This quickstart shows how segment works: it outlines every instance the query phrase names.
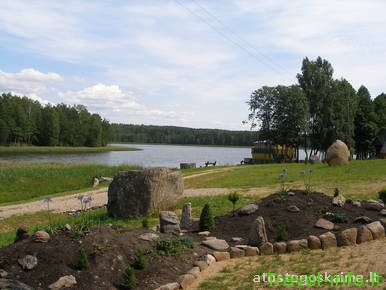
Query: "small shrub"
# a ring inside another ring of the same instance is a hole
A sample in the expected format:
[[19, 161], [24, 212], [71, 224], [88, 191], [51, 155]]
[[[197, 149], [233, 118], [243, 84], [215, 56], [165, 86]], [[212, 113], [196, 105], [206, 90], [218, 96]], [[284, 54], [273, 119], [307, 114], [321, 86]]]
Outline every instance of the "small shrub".
[[149, 227], [149, 221], [148, 217], [144, 217], [142, 220], [142, 227], [146, 229], [150, 228]]
[[123, 275], [123, 282], [121, 283], [121, 287], [125, 289], [130, 289], [134, 288], [137, 284], [137, 279], [133, 268], [129, 265], [128, 265], [125, 270], [124, 274]]
[[185, 236], [180, 238], [180, 242], [183, 247], [193, 249], [194, 247], [194, 243], [192, 238], [188, 236]]
[[148, 265], [148, 261], [146, 259], [143, 251], [138, 250], [135, 254], [135, 260], [133, 264], [132, 265], [134, 269], [145, 269]]
[[337, 188], [335, 188], [334, 191], [334, 197], [337, 197], [340, 193], [339, 189]]
[[280, 224], [278, 227], [276, 236], [276, 240], [279, 241], [284, 241], [288, 240], [288, 233], [286, 228], [285, 225]]
[[164, 239], [157, 241], [157, 242], [155, 246], [157, 253], [161, 255], [168, 256], [179, 256], [181, 252], [182, 246], [181, 241], [178, 239]]
[[379, 199], [381, 199], [385, 204], [386, 202], [386, 188], [383, 189], [378, 192]]
[[240, 194], [239, 196], [238, 192], [234, 191], [235, 192], [230, 192], [228, 195], [228, 200], [232, 203], [233, 207], [233, 216], [235, 211], [235, 206], [237, 202], [240, 198]]
[[88, 257], [84, 248], [82, 247], [81, 247], [78, 252], [78, 269], [82, 270], [87, 269], [89, 268], [89, 264]]
[[209, 231], [213, 230], [215, 225], [214, 223], [214, 219], [209, 204], [205, 204], [204, 208], [203, 208], [200, 216], [199, 227], [201, 231]]
[[345, 213], [338, 213], [326, 212], [324, 215], [324, 217], [332, 222], [337, 223], [347, 223], [348, 219]]

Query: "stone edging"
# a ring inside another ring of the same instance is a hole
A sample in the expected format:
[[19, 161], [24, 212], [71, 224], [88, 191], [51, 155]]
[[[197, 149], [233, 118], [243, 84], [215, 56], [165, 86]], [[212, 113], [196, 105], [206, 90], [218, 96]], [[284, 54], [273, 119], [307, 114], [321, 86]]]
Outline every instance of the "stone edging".
[[[369, 224], [356, 228], [350, 228], [336, 233], [329, 232], [323, 233], [319, 237], [311, 235], [306, 239], [295, 240], [291, 240], [287, 242], [277, 242], [273, 243], [267, 242], [260, 246], [260, 248], [247, 245], [238, 245], [234, 247], [230, 247], [227, 251], [215, 251], [211, 254], [206, 254], [203, 260], [196, 261], [191, 269], [186, 273], [178, 277], [176, 282], [169, 283], [161, 286], [154, 290], [167, 290], [186, 289], [198, 278], [201, 272], [205, 270], [214, 263], [235, 258], [247, 257], [261, 255], [269, 255], [275, 253], [279, 254], [295, 252], [304, 249], [326, 249], [334, 247], [347, 246], [351, 246], [374, 240], [385, 238], [385, 232], [386, 224], [382, 221], [376, 221]], [[214, 237], [207, 237], [212, 239]]]

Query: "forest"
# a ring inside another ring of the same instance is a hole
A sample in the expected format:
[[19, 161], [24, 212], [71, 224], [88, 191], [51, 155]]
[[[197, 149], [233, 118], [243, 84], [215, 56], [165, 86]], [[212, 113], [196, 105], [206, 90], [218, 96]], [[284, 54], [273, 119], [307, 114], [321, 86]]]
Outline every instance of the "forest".
[[103, 119], [97, 114], [92, 114], [87, 111], [86, 107], [79, 105], [70, 106], [65, 104], [59, 104], [54, 106], [49, 104], [44, 106], [37, 101], [24, 97], [16, 96], [9, 93], [3, 93], [0, 97], [0, 145], [27, 145], [50, 146], [79, 146], [97, 147], [107, 145], [109, 135], [109, 122]]
[[333, 79], [333, 67], [328, 61], [318, 57], [315, 61], [304, 58], [302, 63], [301, 72], [297, 75], [298, 83], [288, 86], [280, 85], [273, 87], [264, 86], [252, 92], [248, 103], [250, 112], [249, 119], [251, 126], [259, 129], [258, 140], [269, 140], [276, 144], [290, 145], [296, 148], [302, 147], [310, 150], [310, 155], [326, 152], [329, 146], [337, 139], [344, 141], [352, 153], [356, 155], [358, 159], [365, 159], [375, 157], [374, 141], [381, 130], [386, 127], [386, 95], [383, 93], [372, 99], [368, 89], [362, 85], [357, 92], [345, 78]]
[[236, 131], [213, 129], [198, 129], [182, 127], [170, 126], [135, 125], [129, 124], [111, 124], [110, 129], [111, 142], [132, 143], [147, 143], [170, 144], [181, 144], [204, 145], [216, 145], [239, 146], [251, 146], [256, 139], [256, 132], [250, 131]]

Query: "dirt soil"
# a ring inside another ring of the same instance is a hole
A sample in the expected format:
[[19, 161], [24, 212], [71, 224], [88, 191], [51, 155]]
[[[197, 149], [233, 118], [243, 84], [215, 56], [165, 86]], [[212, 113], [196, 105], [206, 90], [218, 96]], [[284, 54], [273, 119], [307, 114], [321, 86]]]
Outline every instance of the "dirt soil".
[[[322, 193], [314, 192], [306, 196], [301, 190], [293, 191], [295, 196], [288, 196], [286, 199], [280, 200], [280, 194], [272, 194], [256, 202], [259, 208], [256, 213], [246, 216], [240, 216], [230, 213], [223, 216], [219, 216], [215, 218], [215, 228], [210, 235], [230, 241], [232, 237], [239, 237], [243, 238], [242, 243], [247, 243], [250, 227], [253, 221], [259, 216], [264, 216], [268, 239], [272, 242], [276, 241], [277, 230], [280, 225], [284, 225], [288, 233], [288, 239], [300, 239], [307, 238], [310, 234], [318, 236], [328, 230], [315, 228], [314, 225], [319, 218], [322, 217], [325, 212], [342, 213], [346, 215], [348, 223], [336, 223], [336, 230], [341, 230], [353, 227], [358, 227], [362, 224], [353, 223], [354, 219], [359, 216], [366, 216], [370, 218], [374, 221], [379, 220], [381, 217], [378, 212], [357, 207], [350, 203], [346, 203], [343, 207], [339, 207], [332, 205], [332, 197]], [[286, 208], [290, 205], [296, 205], [301, 211], [297, 213], [289, 212]]]
[[[0, 267], [9, 273], [7, 278], [16, 279], [36, 289], [46, 289], [63, 275], [74, 275], [78, 284], [70, 289], [120, 289], [119, 285], [122, 281], [123, 272], [127, 265], [134, 261], [134, 254], [136, 250], [143, 250], [147, 248], [152, 248], [152, 242], [144, 241], [137, 237], [143, 233], [152, 231], [143, 229], [130, 229], [119, 227], [104, 226], [100, 228], [93, 228], [86, 236], [79, 239], [70, 238], [66, 232], [60, 232], [45, 244], [33, 242], [31, 238], [17, 242], [5, 248], [0, 248]], [[180, 257], [162, 256], [155, 254], [146, 255], [150, 265], [142, 270], [135, 270], [138, 283], [136, 289], [154, 289], [161, 285], [175, 281], [177, 277], [191, 269], [195, 260], [207, 253], [207, 249], [198, 244], [194, 249], [186, 249]], [[37, 257], [38, 263], [36, 267], [29, 271], [23, 271], [17, 260], [26, 255], [33, 255]], [[89, 257], [90, 265], [89, 269], [80, 271], [77, 267], [78, 251], [80, 247], [84, 248]], [[170, 235], [157, 233], [162, 238], [177, 238]]]

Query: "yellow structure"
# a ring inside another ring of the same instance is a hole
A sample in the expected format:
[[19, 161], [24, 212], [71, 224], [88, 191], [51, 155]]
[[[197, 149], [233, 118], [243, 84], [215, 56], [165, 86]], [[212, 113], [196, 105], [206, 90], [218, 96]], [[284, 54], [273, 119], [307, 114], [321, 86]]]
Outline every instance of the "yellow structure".
[[256, 141], [251, 151], [252, 155], [252, 163], [262, 163], [285, 162], [291, 162], [295, 161], [296, 157], [296, 151], [293, 147], [285, 145], [281, 145], [273, 144], [268, 141]]

